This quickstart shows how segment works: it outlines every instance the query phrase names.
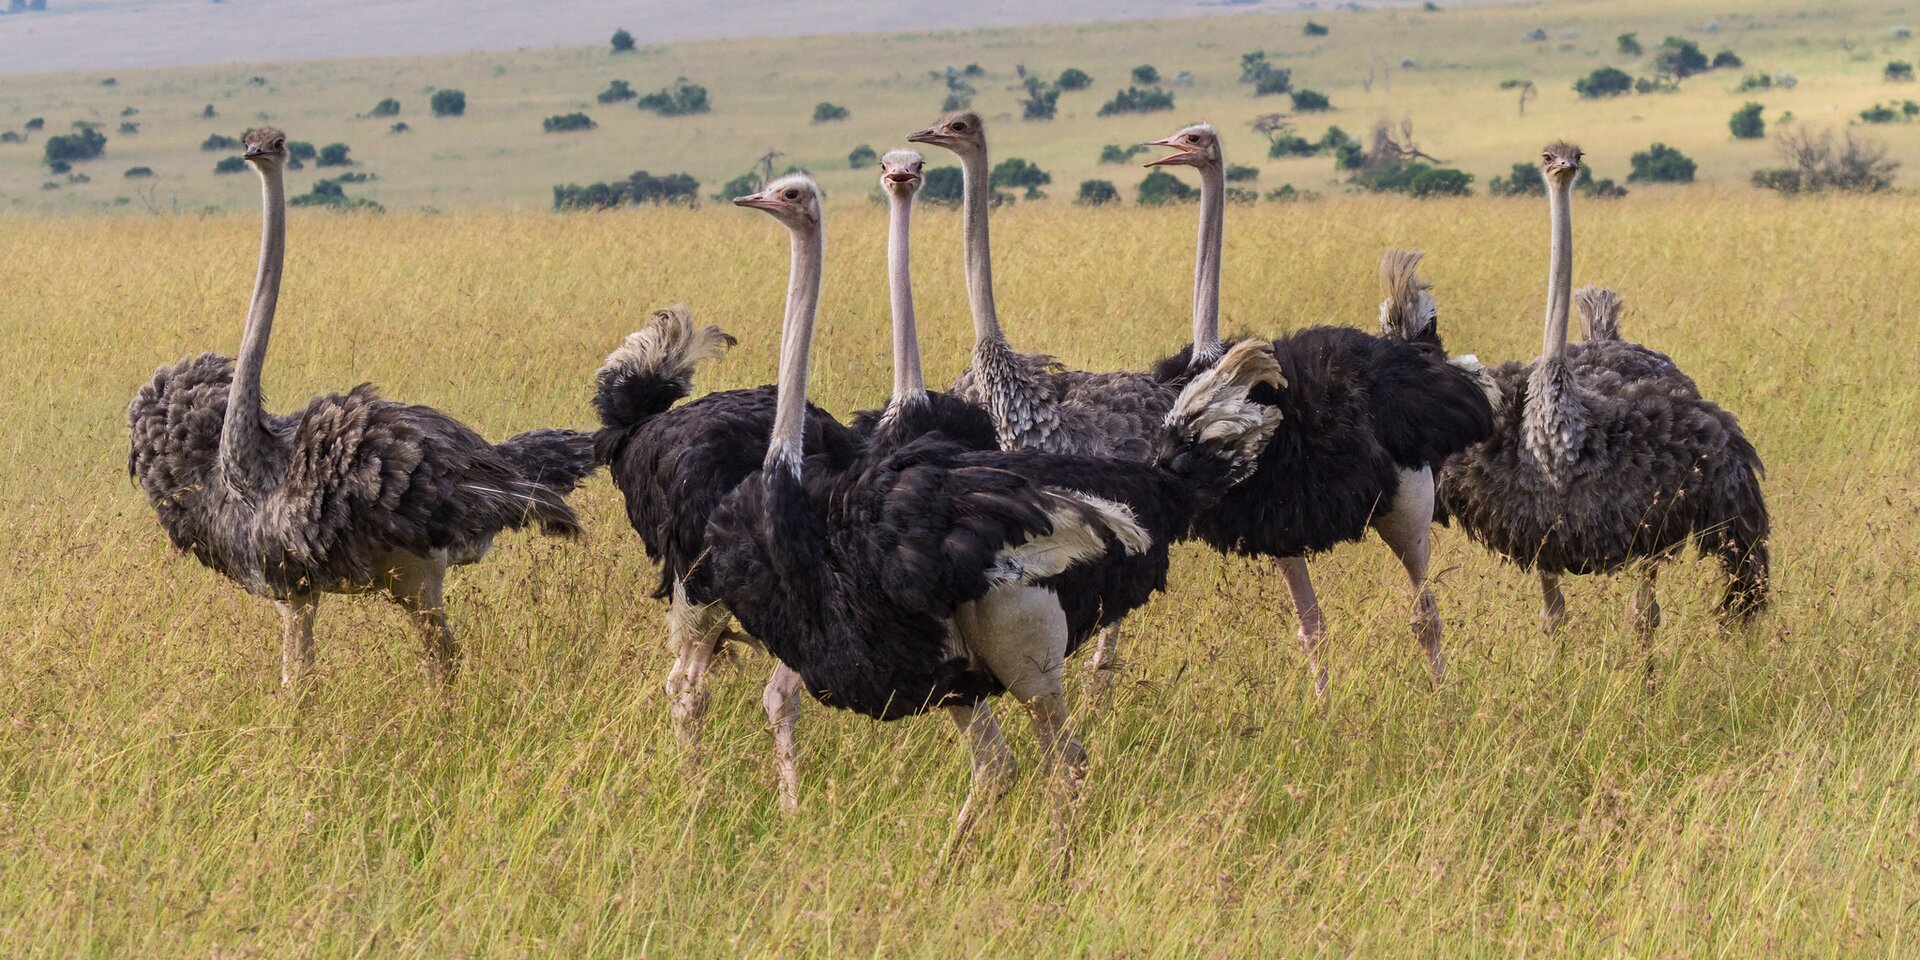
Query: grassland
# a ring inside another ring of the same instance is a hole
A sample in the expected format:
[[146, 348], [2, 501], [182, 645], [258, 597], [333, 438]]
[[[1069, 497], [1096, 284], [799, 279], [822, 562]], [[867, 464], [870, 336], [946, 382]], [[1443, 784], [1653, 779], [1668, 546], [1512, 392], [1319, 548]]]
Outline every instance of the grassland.
[[[1245, 126], [1256, 115], [1287, 109], [1286, 97], [1255, 98], [1238, 79], [1240, 54], [1263, 48], [1303, 86], [1329, 93], [1337, 110], [1297, 118], [1310, 140], [1332, 123], [1360, 136], [1377, 120], [1411, 118], [1424, 149], [1477, 175], [1479, 188], [1557, 136], [1582, 142], [1600, 176], [1624, 179], [1630, 154], [1662, 140], [1698, 160], [1701, 181], [1744, 192], [1751, 170], [1776, 163], [1769, 140], [1733, 141], [1726, 118], [1749, 99], [1764, 103], [1770, 130], [1790, 111], [1797, 125], [1843, 126], [1872, 104], [1916, 94], [1881, 77], [1889, 59], [1916, 60], [1920, 47], [1891, 33], [1910, 12], [1863, 0], [1761, 0], [1733, 9], [1714, 0], [1573, 0], [1545, 5], [1473, 5], [1312, 13], [1332, 30], [1326, 37], [1303, 36], [1304, 14], [1211, 17], [1164, 21], [679, 43], [615, 57], [603, 43], [604, 28], [582, 23], [581, 47], [553, 50], [144, 70], [99, 71], [9, 76], [0, 91], [0, 130], [43, 116], [53, 134], [77, 119], [101, 123], [110, 139], [105, 157], [79, 166], [91, 183], [49, 177], [40, 161], [43, 135], [0, 148], [0, 210], [55, 212], [242, 209], [254, 203], [248, 178], [211, 173], [219, 154], [199, 151], [203, 139], [271, 120], [301, 140], [348, 143], [359, 168], [380, 178], [348, 189], [394, 209], [545, 209], [555, 183], [611, 181], [637, 170], [692, 173], [712, 193], [770, 149], [819, 175], [840, 203], [856, 201], [871, 190], [869, 171], [848, 171], [845, 156], [858, 143], [884, 150], [934, 117], [947, 89], [928, 71], [978, 62], [976, 105], [997, 124], [996, 151], [1037, 162], [1054, 176], [1053, 203], [1065, 202], [1082, 179], [1101, 176], [1129, 189], [1141, 171], [1096, 163], [1101, 145], [1162, 137], [1191, 119], [1210, 119], [1226, 132], [1231, 160], [1261, 167], [1260, 188], [1338, 189], [1329, 158], [1266, 161], [1263, 141]], [[1688, 79], [1679, 92], [1582, 102], [1571, 89], [1575, 78], [1605, 64], [1648, 75], [1648, 61], [1619, 56], [1614, 37], [1632, 30], [1650, 50], [1669, 34], [1695, 39], [1709, 54], [1730, 47], [1747, 65]], [[650, 92], [679, 75], [709, 87], [715, 107], [710, 114], [665, 119], [594, 99], [615, 78]], [[1168, 78], [1191, 71], [1171, 113], [1100, 118], [1095, 113], [1139, 63], [1152, 63]], [[1064, 95], [1053, 123], [1019, 123], [1017, 64], [1049, 79], [1071, 65], [1093, 74], [1092, 89]], [[426, 110], [431, 89], [464, 89], [470, 108], [460, 119], [435, 119]], [[1920, 123], [1869, 128], [1901, 157], [1920, 149]], [[599, 129], [571, 134], [542, 134], [541, 118], [576, 111], [592, 115]], [[1785, 72], [1799, 78], [1794, 89], [1735, 93], [1742, 74]], [[400, 100], [408, 134], [389, 134], [390, 119], [354, 119], [388, 96]], [[819, 100], [850, 107], [847, 121], [813, 126], [808, 119]], [[1534, 81], [1540, 94], [1520, 117], [1509, 79]], [[293, 176], [294, 190], [337, 171], [311, 168]], [[1389, 72], [1365, 90], [1369, 55]], [[130, 106], [138, 134], [114, 133]], [[152, 180], [122, 179], [134, 165], [153, 168]], [[1549, 40], [1524, 39], [1538, 27]]]
[[[322, 607], [317, 685], [297, 708], [277, 693], [275, 614], [169, 549], [124, 471], [123, 403], [156, 365], [204, 349], [233, 350], [257, 232], [250, 216], [14, 219], [0, 235], [0, 393], [15, 399], [0, 426], [0, 679], [0, 952], [12, 957], [141, 956], [1899, 956], [1915, 952], [1920, 711], [1913, 671], [1920, 533], [1913, 299], [1902, 295], [1920, 208], [1911, 198], [1803, 203], [1694, 190], [1579, 206], [1579, 280], [1613, 283], [1630, 296], [1630, 332], [1673, 353], [1709, 393], [1737, 411], [1768, 462], [1779, 605], [1749, 630], [1723, 636], [1712, 619], [1714, 573], [1692, 562], [1663, 577], [1662, 687], [1644, 690], [1620, 584], [1577, 581], [1570, 625], [1558, 640], [1539, 634], [1532, 585], [1450, 531], [1437, 546], [1452, 673], [1436, 691], [1406, 631], [1401, 576], [1378, 542], [1343, 549], [1316, 566], [1331, 621], [1332, 698], [1315, 706], [1280, 580], [1269, 567], [1183, 547], [1168, 591], [1134, 621], [1127, 679], [1083, 728], [1094, 757], [1071, 877], [1049, 872], [1044, 791], [1029, 772], [965, 866], [932, 887], [919, 883], [964, 789], [963, 751], [936, 717], [884, 725], [812, 708], [803, 720], [804, 810], [790, 819], [775, 813], [757, 657], [720, 672], [708, 756], [695, 764], [674, 744], [661, 685], [668, 660], [651, 571], [604, 480], [579, 497], [592, 536], [577, 546], [516, 537], [449, 589], [469, 669], [444, 699], [425, 686], [404, 619], [387, 605], [336, 598]], [[763, 217], [711, 209], [607, 214], [329, 215], [298, 211], [267, 389], [276, 408], [370, 378], [390, 395], [454, 411], [488, 433], [587, 421], [591, 370], [652, 305], [684, 299], [743, 338], [700, 386], [756, 384], [771, 376], [786, 243]], [[1340, 199], [1232, 210], [1226, 268], [1227, 326], [1271, 332], [1322, 321], [1372, 324], [1374, 259], [1389, 242], [1427, 247], [1451, 346], [1498, 360], [1532, 353], [1543, 283], [1543, 203]], [[1184, 335], [1192, 211], [1018, 206], [998, 218], [1002, 308], [1018, 341], [1095, 368], [1140, 365]], [[855, 204], [833, 212], [815, 397], [840, 413], [879, 397], [887, 384], [880, 214]], [[931, 380], [957, 373], [966, 343], [956, 216], [928, 213], [918, 277]]]

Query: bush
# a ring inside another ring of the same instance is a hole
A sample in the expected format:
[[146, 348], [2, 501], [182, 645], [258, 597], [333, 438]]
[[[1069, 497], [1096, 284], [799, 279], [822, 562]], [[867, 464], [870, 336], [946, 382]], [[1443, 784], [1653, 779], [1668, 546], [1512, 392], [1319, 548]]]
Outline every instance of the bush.
[[1269, 158], [1280, 158], [1292, 156], [1312, 156], [1321, 150], [1316, 144], [1297, 135], [1285, 134], [1274, 137], [1269, 143]]
[[389, 134], [399, 134], [408, 132], [412, 129], [408, 123], [403, 121], [392, 124], [389, 129]]
[[1144, 113], [1174, 109], [1174, 97], [1172, 93], [1158, 88], [1140, 89], [1134, 86], [1120, 91], [1097, 112], [1100, 117], [1128, 113]]
[[1160, 83], [1160, 75], [1155, 66], [1144, 64], [1133, 68], [1130, 75], [1135, 85], [1149, 86]]
[[150, 167], [142, 166], [136, 166], [127, 169], [123, 174], [124, 179], [132, 179], [149, 178], [154, 176], [154, 172]]
[[349, 198], [341, 185], [341, 180], [320, 179], [314, 183], [307, 194], [294, 197], [288, 202], [296, 206], [315, 206], [338, 210], [363, 210], [373, 212], [384, 212], [384, 207], [376, 202], [362, 198]]
[[962, 75], [968, 77], [980, 77], [985, 75], [985, 71], [983, 67], [976, 63], [969, 63], [962, 69]]
[[1061, 90], [1071, 92], [1083, 90], [1089, 87], [1092, 82], [1091, 76], [1084, 71], [1077, 68], [1068, 68], [1063, 70], [1056, 82], [1056, 86]]
[[1859, 116], [1863, 122], [1874, 124], [1885, 124], [1899, 122], [1920, 112], [1920, 105], [1916, 105], [1914, 101], [1909, 100], [1902, 103], [1877, 104], [1860, 112]]
[[1678, 80], [1710, 69], [1710, 61], [1693, 41], [1669, 35], [1663, 42], [1655, 58], [1655, 67], [1660, 72]]
[[435, 117], [454, 117], [463, 116], [466, 108], [466, 99], [463, 91], [455, 89], [442, 89], [434, 92], [430, 99], [430, 110]]
[[51, 166], [56, 163], [73, 163], [97, 158], [103, 154], [107, 138], [91, 125], [78, 125], [75, 133], [50, 137], [44, 144], [44, 160]]
[[1643, 55], [1644, 51], [1637, 38], [1637, 33], [1628, 32], [1617, 36], [1617, 49], [1620, 54], [1628, 57], [1637, 58]]
[[922, 202], [953, 206], [961, 202], [964, 195], [964, 174], [957, 166], [945, 166], [925, 170], [923, 176], [923, 183], [919, 193], [919, 198]]
[[1326, 36], [1330, 32], [1327, 26], [1308, 20], [1303, 27], [1303, 34], [1306, 36]]
[[1743, 77], [1734, 92], [1741, 93], [1770, 89], [1775, 85], [1772, 76], [1767, 74], [1751, 74]]
[[1762, 115], [1764, 108], [1762, 104], [1755, 102], [1749, 102], [1732, 114], [1729, 123], [1730, 131], [1735, 139], [1759, 139], [1765, 135], [1765, 123]]
[[613, 54], [629, 53], [635, 51], [635, 40], [625, 28], [615, 30], [610, 39], [611, 50]]
[[140, 123], [132, 121], [122, 121], [118, 127], [118, 132], [122, 135], [138, 135]]
[[57, 160], [48, 164], [49, 171], [54, 174], [62, 174], [67, 173], [72, 170], [71, 164], [63, 160]]
[[214, 152], [239, 149], [242, 145], [239, 139], [215, 133], [210, 135], [200, 145], [200, 149], [204, 152]]
[[1321, 112], [1331, 110], [1332, 106], [1328, 97], [1320, 92], [1309, 89], [1301, 89], [1290, 92], [1291, 98], [1294, 110], [1298, 112]]
[[553, 188], [554, 210], [600, 210], [628, 204], [653, 203], [693, 206], [697, 204], [699, 185], [697, 180], [685, 173], [654, 176], [645, 171], [637, 171], [624, 180], [583, 186], [575, 185], [557, 185]]
[[607, 89], [596, 95], [597, 102], [604, 104], [615, 103], [635, 98], [639, 95], [633, 90], [627, 81], [617, 79], [611, 81]]
[[1633, 89], [1633, 78], [1625, 72], [1610, 66], [1604, 66], [1594, 70], [1585, 77], [1578, 79], [1574, 85], [1575, 92], [1582, 98], [1594, 99], [1624, 95]]
[[244, 159], [239, 156], [227, 156], [217, 162], [213, 170], [214, 174], [230, 174], [242, 172], [247, 169]]
[[1107, 144], [1102, 149], [1099, 162], [1103, 164], [1126, 164], [1130, 162], [1132, 157], [1141, 153], [1148, 152], [1149, 148], [1143, 144], [1134, 144], [1123, 147], [1117, 144]]
[[1627, 182], [1692, 183], [1697, 164], [1675, 148], [1656, 142], [1648, 150], [1634, 153], [1630, 159], [1632, 169]]
[[762, 185], [762, 180], [758, 173], [750, 171], [728, 180], [712, 198], [717, 202], [729, 202], [732, 198], [749, 195], [758, 191]]
[[1352, 182], [1370, 192], [1378, 193], [1391, 192], [1404, 193], [1417, 198], [1440, 196], [1466, 196], [1471, 194], [1470, 185], [1473, 176], [1457, 169], [1436, 167], [1425, 163], [1403, 160], [1371, 170], [1365, 170], [1355, 175]]
[[862, 144], [851, 150], [847, 157], [848, 164], [850, 169], [860, 169], [871, 166], [878, 161], [878, 153], [869, 144]]
[[38, 131], [43, 129], [45, 125], [45, 120], [41, 117], [35, 117], [30, 119], [23, 125], [23, 129], [27, 131]]
[[710, 112], [710, 101], [705, 87], [688, 82], [686, 78], [680, 76], [671, 86], [638, 98], [637, 107], [642, 110], [652, 110], [662, 116], [680, 116]]
[[1710, 69], [1737, 69], [1744, 65], [1743, 60], [1731, 50], [1722, 50], [1715, 55], [1710, 64]]
[[1051, 176], [1032, 162], [1016, 157], [1010, 157], [995, 165], [990, 176], [990, 185], [995, 188], [1024, 189], [1025, 199], [1034, 200], [1045, 196], [1039, 188], [1051, 183]]
[[207, 103], [204, 107], [200, 116], [204, 119], [211, 119], [217, 117], [217, 113], [213, 104]]
[[971, 105], [971, 99], [969, 95], [955, 91], [943, 98], [940, 108], [941, 112], [948, 112], [965, 109]]
[[1265, 51], [1253, 51], [1242, 56], [1240, 82], [1254, 84], [1256, 96], [1281, 94], [1291, 91], [1291, 73], [1290, 69], [1274, 67], [1267, 59]]
[[1274, 95], [1292, 92], [1291, 71], [1287, 69], [1273, 69], [1255, 83], [1255, 96]]
[[1267, 200], [1273, 202], [1289, 202], [1319, 200], [1321, 195], [1316, 192], [1299, 190], [1289, 183], [1269, 191], [1266, 195]]
[[1548, 39], [1548, 35], [1544, 28], [1536, 27], [1528, 31], [1525, 35], [1525, 39], [1529, 42], [1544, 42]]
[[1096, 206], [1119, 202], [1120, 198], [1119, 192], [1113, 183], [1107, 180], [1092, 179], [1084, 181], [1080, 184], [1075, 201], [1076, 205]]
[[543, 120], [543, 131], [548, 133], [561, 132], [570, 132], [594, 129], [596, 125], [587, 114], [579, 112], [569, 114], [549, 116]]
[[1198, 189], [1190, 186], [1177, 177], [1163, 170], [1154, 170], [1143, 179], [1137, 188], [1137, 203], [1144, 205], [1162, 205], [1170, 203], [1197, 200], [1199, 193]]
[[1055, 117], [1057, 110], [1057, 101], [1061, 92], [1058, 87], [1050, 87], [1035, 77], [1029, 77], [1025, 82], [1025, 87], [1029, 96], [1020, 100], [1023, 110], [1023, 119], [1030, 121], [1050, 121]]
[[401, 110], [401, 104], [396, 98], [386, 98], [377, 103], [368, 116], [376, 118], [383, 118], [397, 116]]
[[1639, 94], [1666, 93], [1677, 92], [1679, 88], [1676, 80], [1665, 78], [1650, 78], [1642, 77], [1635, 80], [1634, 87], [1635, 92]]
[[343, 143], [335, 142], [319, 149], [316, 166], [323, 167], [349, 166], [353, 163], [349, 158], [349, 147]]
[[1883, 73], [1884, 78], [1890, 82], [1910, 82], [1915, 78], [1912, 62], [1895, 60], [1888, 63], [1885, 67]]
[[0, 143], [14, 144], [19, 143], [23, 143], [25, 139], [20, 132], [9, 130], [0, 132]]
[[832, 122], [843, 120], [850, 116], [849, 108], [825, 101], [817, 103], [812, 116], [812, 123], [817, 124]]
[[1244, 165], [1229, 165], [1225, 171], [1224, 177], [1227, 182], [1250, 182], [1258, 179], [1260, 172], [1256, 167]]
[[[1543, 197], [1546, 193], [1544, 176], [1539, 166], [1533, 163], [1515, 163], [1507, 178], [1496, 177], [1488, 183], [1488, 195], [1509, 197], [1528, 196]], [[1628, 193], [1609, 179], [1596, 180], [1590, 167], [1582, 166], [1575, 180], [1575, 188], [1586, 196], [1603, 199], [1623, 197]]]
[[1857, 139], [1850, 130], [1836, 149], [1831, 130], [1816, 135], [1803, 130], [1787, 130], [1778, 139], [1779, 150], [1788, 165], [1783, 168], [1756, 170], [1752, 175], [1752, 183], [1757, 188], [1774, 190], [1788, 195], [1832, 191], [1842, 192], [1877, 193], [1894, 189], [1894, 173], [1900, 164], [1886, 159], [1887, 149], [1881, 142]]

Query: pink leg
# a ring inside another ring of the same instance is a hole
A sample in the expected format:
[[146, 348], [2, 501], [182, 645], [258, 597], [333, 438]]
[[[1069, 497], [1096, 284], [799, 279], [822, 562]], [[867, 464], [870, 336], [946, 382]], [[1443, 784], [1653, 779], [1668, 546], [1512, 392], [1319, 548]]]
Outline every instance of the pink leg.
[[1441, 647], [1442, 627], [1437, 605], [1428, 582], [1429, 555], [1434, 493], [1431, 470], [1402, 471], [1392, 511], [1375, 519], [1374, 527], [1403, 564], [1415, 596], [1411, 626], [1415, 637], [1425, 651], [1434, 682], [1439, 684], [1444, 677], [1445, 662]]
[[1305, 559], [1301, 557], [1289, 557], [1278, 560], [1280, 569], [1289, 589], [1299, 623], [1298, 638], [1307, 658], [1309, 668], [1315, 679], [1316, 696], [1325, 697], [1328, 691], [1328, 673], [1318, 662], [1317, 651], [1325, 637], [1325, 628], [1321, 610], [1312, 584]]
[[803, 678], [784, 664], [778, 664], [763, 691], [763, 704], [772, 725], [775, 744], [779, 806], [783, 813], [796, 813], [798, 806], [798, 780], [794, 733], [801, 708], [804, 687]]

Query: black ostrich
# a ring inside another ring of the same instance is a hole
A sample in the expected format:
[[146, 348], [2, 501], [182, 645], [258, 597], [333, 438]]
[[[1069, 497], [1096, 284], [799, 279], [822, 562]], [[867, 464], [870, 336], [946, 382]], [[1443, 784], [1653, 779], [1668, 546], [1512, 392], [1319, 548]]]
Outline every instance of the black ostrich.
[[1578, 147], [1556, 142], [1543, 151], [1552, 226], [1547, 310], [1542, 353], [1533, 363], [1506, 363], [1492, 372], [1503, 393], [1492, 437], [1450, 459], [1440, 477], [1440, 507], [1477, 540], [1503, 557], [1540, 575], [1546, 628], [1553, 632], [1566, 614], [1558, 580], [1564, 575], [1634, 571], [1641, 578], [1631, 605], [1636, 628], [1648, 642], [1660, 619], [1653, 586], [1656, 566], [1691, 544], [1720, 560], [1728, 579], [1721, 606], [1724, 617], [1745, 620], [1766, 605], [1769, 591], [1769, 517], [1760, 484], [1764, 467], [1733, 415], [1701, 397], [1694, 383], [1666, 355], [1618, 339], [1618, 298], [1609, 291], [1586, 289], [1579, 294], [1588, 340], [1567, 343], [1572, 279], [1571, 191], [1582, 158]]
[[1115, 556], [1155, 556], [1157, 577], [1138, 583], [1139, 603], [1164, 583], [1167, 543], [1179, 536], [1199, 502], [1229, 485], [1250, 463], [1273, 428], [1272, 413], [1246, 400], [1247, 392], [1275, 375], [1261, 343], [1228, 355], [1213, 373], [1190, 384], [1168, 415], [1155, 465], [1033, 453], [968, 451], [931, 432], [890, 449], [877, 445], [843, 470], [825, 456], [803, 456], [806, 388], [822, 246], [818, 190], [798, 174], [734, 202], [771, 213], [790, 230], [796, 255], [784, 327], [777, 413], [761, 471], [740, 484], [715, 512], [708, 533], [716, 579], [733, 614], [826, 704], [887, 721], [945, 706], [974, 749], [974, 785], [956, 823], [956, 841], [1011, 773], [1011, 757], [983, 698], [1009, 689], [1028, 707], [1065, 805], [1084, 766], [1084, 750], [1068, 728], [1061, 664], [1076, 642], [1095, 628], [1053, 584], [1079, 567], [1111, 564]]
[[593, 468], [590, 437], [570, 430], [537, 430], [494, 445], [456, 420], [431, 408], [381, 400], [370, 385], [313, 399], [303, 410], [279, 417], [263, 410], [261, 380], [284, 264], [286, 211], [283, 170], [288, 157], [284, 133], [265, 127], [246, 134], [244, 155], [263, 182], [263, 235], [258, 274], [238, 360], [207, 353], [159, 370], [129, 404], [130, 473], [136, 477], [173, 544], [254, 594], [275, 601], [283, 618], [282, 684], [291, 687], [309, 671], [314, 657], [312, 627], [321, 594], [384, 591], [410, 614], [423, 637], [431, 673], [449, 683], [458, 668], [458, 648], [444, 611], [442, 588], [447, 567], [480, 561], [500, 531], [534, 524], [550, 535], [572, 536], [580, 526], [563, 498]]
[[[1404, 565], [1415, 596], [1412, 626], [1437, 683], [1443, 676], [1442, 625], [1428, 580], [1429, 537], [1433, 518], [1434, 472], [1446, 457], [1489, 436], [1493, 418], [1484, 374], [1471, 356], [1449, 360], [1440, 346], [1430, 299], [1412, 270], [1419, 257], [1389, 255], [1384, 271], [1389, 295], [1381, 310], [1385, 337], [1341, 327], [1313, 327], [1273, 340], [1271, 349], [1288, 387], [1257, 390], [1252, 397], [1281, 411], [1280, 425], [1253, 475], [1196, 517], [1194, 532], [1216, 549], [1277, 559], [1299, 618], [1298, 635], [1321, 696], [1329, 680], [1316, 655], [1326, 631], [1305, 558], [1376, 530]], [[1224, 165], [1217, 132], [1202, 123], [1153, 143], [1176, 151], [1147, 165], [1192, 165], [1202, 177], [1201, 224], [1198, 243], [1193, 345], [1155, 365], [1156, 377], [1175, 384], [1209, 367], [1222, 342], [1218, 330], [1219, 278], [1224, 207]]]

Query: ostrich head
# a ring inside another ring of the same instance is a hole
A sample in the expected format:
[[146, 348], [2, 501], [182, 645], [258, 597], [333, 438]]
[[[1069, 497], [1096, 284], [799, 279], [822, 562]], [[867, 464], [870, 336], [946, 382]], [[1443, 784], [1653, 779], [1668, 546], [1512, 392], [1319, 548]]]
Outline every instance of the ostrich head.
[[1578, 173], [1583, 155], [1578, 146], [1562, 141], [1556, 141], [1545, 148], [1542, 155], [1543, 173], [1548, 182], [1562, 184], [1570, 182]]
[[1148, 146], [1160, 146], [1175, 150], [1173, 154], [1148, 162], [1144, 166], [1185, 165], [1201, 168], [1219, 167], [1221, 163], [1222, 155], [1217, 131], [1209, 124], [1203, 123], [1186, 127], [1171, 137], [1147, 142]]
[[909, 135], [908, 142], [930, 144], [947, 149], [963, 156], [968, 154], [985, 155], [986, 143], [983, 123], [979, 115], [970, 109], [948, 113], [932, 126]]
[[734, 198], [732, 202], [736, 205], [767, 211], [792, 230], [816, 230], [821, 221], [820, 191], [813, 180], [804, 174], [792, 174], [775, 180], [756, 193]]
[[269, 164], [277, 166], [284, 164], [288, 158], [287, 140], [284, 132], [272, 127], [260, 127], [247, 132], [243, 139], [244, 149], [243, 158], [261, 171]]
[[909, 149], [895, 149], [880, 158], [882, 187], [896, 196], [911, 196], [919, 189], [923, 180], [924, 159], [919, 152]]

